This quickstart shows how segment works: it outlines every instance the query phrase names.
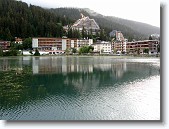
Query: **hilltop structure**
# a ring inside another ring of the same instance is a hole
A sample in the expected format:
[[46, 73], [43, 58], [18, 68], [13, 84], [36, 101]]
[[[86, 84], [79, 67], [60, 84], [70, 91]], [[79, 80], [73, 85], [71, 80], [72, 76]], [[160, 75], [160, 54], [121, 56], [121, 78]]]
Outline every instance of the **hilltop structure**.
[[[95, 35], [97, 31], [98, 33], [100, 31], [100, 27], [99, 26], [94, 19], [90, 19], [88, 16], [84, 16], [81, 12], [81, 19], [78, 19], [71, 27], [72, 29], [76, 29], [80, 31], [81, 33], [84, 28], [88, 33], [91, 32], [92, 32], [93, 35]], [[67, 30], [68, 30], [68, 26], [64, 26], [64, 29]]]

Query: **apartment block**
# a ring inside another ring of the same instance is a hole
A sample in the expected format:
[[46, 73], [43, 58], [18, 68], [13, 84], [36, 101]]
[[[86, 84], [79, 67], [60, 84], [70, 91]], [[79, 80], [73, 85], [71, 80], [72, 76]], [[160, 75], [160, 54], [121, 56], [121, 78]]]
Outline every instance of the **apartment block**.
[[54, 38], [40, 37], [36, 37], [38, 38], [33, 38], [32, 41], [32, 48], [35, 49], [37, 48], [38, 50], [43, 51], [49, 51], [56, 50], [65, 51], [67, 49], [76, 48], [77, 50], [81, 47], [85, 46], [89, 46], [93, 44], [93, 39], [85, 39], [79, 40], [75, 38]]
[[32, 41], [32, 48], [35, 49], [37, 48], [42, 51], [58, 50], [64, 50], [74, 47], [76, 48], [77, 46], [77, 39], [61, 38], [51, 38], [43, 37], [39, 37], [37, 38], [33, 38]]
[[145, 49], [148, 49], [149, 50], [149, 54], [156, 54], [157, 52], [157, 46], [158, 46], [160, 42], [157, 40], [144, 40], [142, 41], [128, 42], [126, 46], [126, 52], [129, 53], [136, 53], [143, 54]]

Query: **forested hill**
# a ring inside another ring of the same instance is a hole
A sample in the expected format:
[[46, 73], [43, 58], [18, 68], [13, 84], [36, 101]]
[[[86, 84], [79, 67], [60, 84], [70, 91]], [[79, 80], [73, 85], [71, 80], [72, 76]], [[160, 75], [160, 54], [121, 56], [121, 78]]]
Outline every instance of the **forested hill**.
[[44, 37], [42, 36], [56, 37], [60, 37], [64, 34], [63, 27], [61, 26], [66, 25], [73, 21], [71, 21], [67, 18], [62, 17], [54, 15], [54, 14], [47, 10], [37, 6], [31, 5], [29, 5], [25, 3], [20, 1], [8, 0], [0, 0], [0, 40], [13, 40], [15, 36], [16, 37], [26, 38], [29, 37], [35, 37], [39, 36]]
[[97, 13], [89, 9], [83, 9], [91, 15], [99, 17], [104, 17], [104, 18], [109, 20], [109, 21], [114, 23], [118, 23], [122, 25], [124, 25], [131, 28], [135, 31], [137, 31], [143, 34], [149, 35], [150, 34], [157, 33], [155, 34], [160, 34], [160, 29], [161, 28], [157, 27], [147, 24], [143, 23], [130, 20], [128, 20], [124, 19], [111, 16], [104, 16]]
[[122, 31], [122, 32], [126, 38], [145, 39], [147, 39], [149, 36], [150, 35], [155, 33], [160, 34], [160, 28], [152, 26], [148, 24], [137, 22], [129, 20], [127, 20], [115, 17], [105, 16], [104, 16], [93, 11], [89, 9], [85, 8], [86, 9], [70, 8], [58, 8], [54, 9], [50, 9], [50, 11], [57, 15], [67, 17], [71, 19], [72, 20], [76, 20], [80, 18], [81, 18], [80, 12], [87, 16], [96, 20], [100, 27], [105, 29], [107, 33], [111, 32], [113, 30], [117, 30]]
[[109, 17], [98, 14], [88, 9], [68, 8], [45, 9], [37, 6], [32, 5], [28, 5], [28, 4], [20, 1], [12, 0], [0, 0], [0, 40], [14, 40], [14, 37], [19, 37], [23, 38], [32, 37], [60, 37], [65, 36], [65, 35], [69, 37], [67, 33], [63, 30], [63, 26], [72, 24], [81, 17], [81, 13], [85, 14], [84, 15], [94, 19], [99, 25], [101, 29], [104, 29], [107, 35], [113, 30], [117, 30], [122, 31], [123, 35], [124, 33], [125, 38], [132, 39], [144, 39], [148, 38], [150, 34], [156, 33], [158, 34], [160, 30], [159, 28], [155, 27], [145, 24], [126, 20], [113, 17]]

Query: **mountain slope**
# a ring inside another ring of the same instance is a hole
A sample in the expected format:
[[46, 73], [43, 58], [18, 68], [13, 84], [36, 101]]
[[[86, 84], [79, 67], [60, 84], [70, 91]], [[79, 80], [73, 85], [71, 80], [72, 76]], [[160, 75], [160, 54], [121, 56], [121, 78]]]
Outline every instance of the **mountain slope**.
[[122, 19], [113, 17], [104, 16], [88, 9], [70, 8], [45, 9], [37, 6], [31, 5], [29, 5], [23, 2], [14, 0], [0, 0], [0, 40], [14, 40], [14, 37], [19, 37], [23, 38], [32, 37], [58, 37], [67, 36], [69, 37], [67, 33], [63, 30], [63, 26], [65, 25], [72, 24], [77, 20], [81, 18], [81, 13], [85, 14], [84, 15], [94, 19], [99, 25], [101, 29], [105, 31], [107, 35], [113, 30], [117, 30], [122, 31], [123, 35], [124, 33], [125, 38], [132, 39], [143, 39], [148, 38], [151, 34], [155, 33], [159, 34], [159, 28], [155, 27], [145, 24], [137, 22]]
[[112, 22], [118, 23], [122, 25], [124, 25], [128, 27], [133, 29], [134, 30], [143, 34], [148, 35], [155, 33], [160, 34], [160, 28], [158, 27], [153, 26], [148, 24], [134, 21], [130, 20], [128, 20], [124, 19], [111, 16], [104, 16], [95, 12], [94, 11], [87, 8], [83, 9], [90, 14], [92, 16], [103, 17], [111, 21]]
[[82, 17], [81, 16], [80, 14], [82, 13], [86, 16], [90, 16], [88, 17], [95, 19], [97, 23], [98, 23], [101, 28], [104, 28], [107, 33], [107, 34], [113, 30], [117, 30], [122, 31], [122, 32], [126, 38], [144, 39], [147, 39], [149, 36], [150, 35], [154, 33], [160, 34], [160, 28], [156, 27], [143, 23], [127, 20], [119, 18], [107, 16], [104, 16], [95, 12], [91, 10], [86, 8], [82, 9], [76, 8], [57, 8], [55, 9], [51, 9], [49, 10], [55, 14], [55, 15], [68, 17], [69, 18], [75, 21], [76, 20]]
[[14, 40], [14, 37], [22, 37], [20, 38], [35, 37], [39, 36], [42, 37], [62, 37], [64, 32], [62, 26], [65, 25], [69, 24], [71, 22], [68, 18], [66, 19], [63, 17], [55, 16], [54, 14], [47, 10], [43, 8], [37, 6], [31, 5], [28, 6], [28, 4], [20, 1], [10, 0], [0, 0], [0, 40]]

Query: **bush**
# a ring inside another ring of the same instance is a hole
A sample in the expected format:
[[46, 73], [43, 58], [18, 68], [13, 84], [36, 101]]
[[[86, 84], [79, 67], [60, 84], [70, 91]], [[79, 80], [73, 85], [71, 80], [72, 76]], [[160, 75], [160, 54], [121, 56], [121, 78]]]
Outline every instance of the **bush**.
[[3, 56], [17, 56], [18, 55], [18, 51], [16, 50], [8, 50], [10, 51], [3, 52]]
[[34, 55], [35, 56], [40, 56], [40, 54], [38, 50], [39, 49], [36, 49]]

